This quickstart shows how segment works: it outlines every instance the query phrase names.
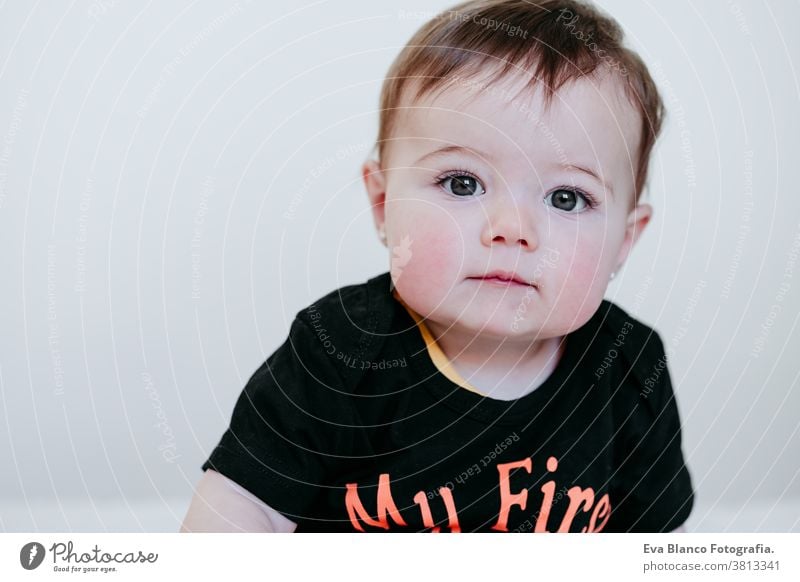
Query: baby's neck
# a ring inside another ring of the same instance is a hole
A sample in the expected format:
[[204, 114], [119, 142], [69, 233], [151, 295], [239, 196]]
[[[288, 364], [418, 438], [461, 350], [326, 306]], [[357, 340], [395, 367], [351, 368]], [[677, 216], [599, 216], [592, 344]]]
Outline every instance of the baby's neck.
[[520, 397], [533, 390], [546, 380], [555, 369], [563, 353], [564, 343], [562, 337], [531, 341], [525, 341], [480, 337], [461, 333], [453, 327], [448, 328], [428, 319], [426, 323], [438, 346], [459, 374], [477, 388], [495, 398], [507, 400]]

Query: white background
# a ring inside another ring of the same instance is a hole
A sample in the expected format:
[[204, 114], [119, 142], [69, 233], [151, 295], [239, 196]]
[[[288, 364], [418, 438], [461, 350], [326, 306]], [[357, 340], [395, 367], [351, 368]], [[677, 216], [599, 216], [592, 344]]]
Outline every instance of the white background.
[[[0, 531], [177, 531], [203, 464], [227, 425], [236, 398], [252, 372], [283, 341], [294, 313], [321, 295], [388, 270], [388, 255], [374, 233], [359, 168], [376, 140], [379, 88], [389, 64], [417, 27], [450, 1], [249, 3], [245, 2], [50, 2], [7, 2], [0, 6], [0, 467]], [[655, 217], [606, 296], [661, 333], [684, 424], [684, 450], [697, 491], [697, 504], [687, 528], [698, 531], [800, 531], [800, 395], [799, 384], [800, 243], [798, 35], [799, 3], [785, 1], [637, 2], [605, 0], [599, 3], [621, 22], [660, 86], [670, 114], [653, 158], [649, 197]]]

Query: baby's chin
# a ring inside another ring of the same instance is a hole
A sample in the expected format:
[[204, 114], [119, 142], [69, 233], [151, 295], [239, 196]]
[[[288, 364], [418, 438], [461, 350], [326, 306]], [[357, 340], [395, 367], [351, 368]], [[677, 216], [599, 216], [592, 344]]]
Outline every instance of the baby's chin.
[[427, 320], [433, 321], [441, 327], [482, 338], [527, 343], [565, 336], [583, 326], [591, 317], [599, 305], [590, 305], [585, 301], [571, 309], [564, 305], [552, 306], [541, 297], [524, 295], [522, 300], [511, 294], [505, 297], [499, 298], [491, 295], [462, 297], [457, 293], [429, 309], [421, 306]]
[[482, 339], [501, 340], [527, 343], [561, 336], [565, 333], [557, 321], [551, 320], [547, 321], [531, 314], [522, 314], [512, 310], [489, 310], [469, 305], [459, 309], [452, 306], [440, 307], [427, 314], [426, 320], [435, 323], [441, 328]]

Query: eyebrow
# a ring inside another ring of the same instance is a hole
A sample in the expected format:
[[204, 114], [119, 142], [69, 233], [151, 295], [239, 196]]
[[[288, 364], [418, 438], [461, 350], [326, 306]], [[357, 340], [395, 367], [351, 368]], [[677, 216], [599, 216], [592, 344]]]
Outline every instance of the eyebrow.
[[[485, 153], [478, 150], [457, 145], [451, 145], [447, 146], [443, 146], [425, 154], [414, 162], [415, 166], [427, 161], [454, 154], [466, 154], [480, 157], [484, 159], [493, 161], [496, 159], [491, 154]], [[567, 170], [574, 170], [589, 176], [602, 186], [614, 197], [614, 191], [610, 184], [602, 179], [596, 171], [591, 168], [572, 163], [565, 163], [558, 166], [562, 169]]]
[[421, 162], [453, 154], [466, 154], [483, 158], [489, 160], [494, 160], [494, 156], [474, 149], [456, 145], [450, 145], [448, 146], [444, 146], [425, 154], [416, 161], [414, 165], [420, 164]]
[[576, 164], [567, 163], [560, 166], [562, 169], [571, 170], [569, 169], [576, 170], [593, 178], [600, 184], [610, 193], [611, 197], [614, 197], [614, 193], [613, 189], [609, 183], [601, 179], [599, 174], [591, 168], [586, 167]]

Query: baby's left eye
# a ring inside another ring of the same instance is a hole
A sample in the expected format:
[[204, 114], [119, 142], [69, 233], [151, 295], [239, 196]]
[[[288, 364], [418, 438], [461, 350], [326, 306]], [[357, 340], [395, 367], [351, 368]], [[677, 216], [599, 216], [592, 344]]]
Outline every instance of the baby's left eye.
[[576, 214], [592, 207], [592, 204], [588, 197], [578, 190], [563, 188], [558, 188], [550, 193], [548, 197], [552, 197], [552, 201], [551, 205], [561, 210], [572, 212], [577, 208]]

